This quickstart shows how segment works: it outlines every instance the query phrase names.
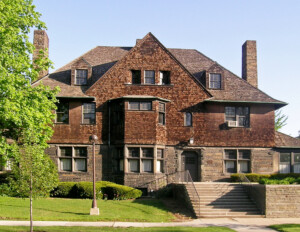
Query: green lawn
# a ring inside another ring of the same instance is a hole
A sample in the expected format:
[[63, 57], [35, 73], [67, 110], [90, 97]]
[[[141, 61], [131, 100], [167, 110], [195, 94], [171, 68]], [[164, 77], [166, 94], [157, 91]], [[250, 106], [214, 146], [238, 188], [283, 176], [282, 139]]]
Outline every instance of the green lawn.
[[281, 232], [300, 232], [300, 224], [283, 224], [279, 225], [275, 225], [269, 226], [271, 228], [277, 230]]
[[[45, 221], [120, 221], [143, 222], [166, 222], [173, 221], [175, 218], [165, 207], [161, 201], [154, 199], [150, 199], [114, 201], [109, 201], [99, 200], [98, 205], [100, 212], [100, 216], [90, 216], [89, 213], [92, 201], [88, 199], [73, 199], [51, 198], [39, 199], [33, 201], [33, 216], [34, 220]], [[24, 199], [8, 197], [0, 197], [0, 220], [29, 220], [29, 199]]]
[[[81, 232], [108, 231], [114, 231], [147, 232], [151, 231], [160, 232], [168, 231], [177, 232], [232, 232], [233, 230], [223, 227], [203, 227], [199, 228], [191, 227], [163, 227], [141, 228], [132, 228], [134, 227], [126, 228], [121, 228], [101, 227], [34, 227], [34, 231], [43, 232], [66, 232]], [[0, 226], [0, 231], [15, 232], [25, 231], [29, 231], [29, 227], [18, 227]]]

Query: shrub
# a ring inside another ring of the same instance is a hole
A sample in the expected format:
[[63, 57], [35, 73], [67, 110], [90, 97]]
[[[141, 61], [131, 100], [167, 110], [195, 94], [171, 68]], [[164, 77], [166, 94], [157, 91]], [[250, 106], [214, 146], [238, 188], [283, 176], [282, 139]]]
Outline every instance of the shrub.
[[272, 179], [262, 178], [259, 182], [260, 184], [264, 184], [277, 185], [288, 185], [291, 183], [288, 180], [284, 179], [279, 180], [277, 179]]
[[0, 184], [0, 196], [13, 196], [13, 195], [9, 186], [7, 185], [9, 184], [4, 183], [2, 184]]
[[51, 190], [50, 196], [53, 197], [57, 197], [66, 198], [71, 197], [72, 190], [74, 187], [76, 183], [72, 182], [60, 182], [56, 188], [52, 191]]
[[155, 192], [155, 196], [158, 198], [169, 198], [173, 197], [173, 187], [172, 185], [168, 185], [160, 189]]
[[234, 182], [240, 182], [238, 181], [242, 180], [242, 175], [245, 175], [250, 182], [260, 182], [258, 181], [262, 178], [268, 178], [271, 176], [267, 174], [261, 174], [251, 173], [245, 174], [235, 173], [237, 174], [232, 174], [231, 177], [231, 181]]
[[[96, 183], [96, 199], [116, 199], [120, 200], [125, 199], [132, 199], [140, 197], [143, 193], [141, 191], [127, 186], [119, 185], [111, 182], [101, 181]], [[93, 186], [92, 182], [61, 182], [55, 190], [51, 192], [51, 196], [54, 197], [81, 198], [93, 198]]]
[[288, 177], [290, 177], [295, 178], [295, 179], [300, 177], [300, 173], [280, 173], [278, 174], [272, 174], [270, 178], [273, 179], [284, 179]]

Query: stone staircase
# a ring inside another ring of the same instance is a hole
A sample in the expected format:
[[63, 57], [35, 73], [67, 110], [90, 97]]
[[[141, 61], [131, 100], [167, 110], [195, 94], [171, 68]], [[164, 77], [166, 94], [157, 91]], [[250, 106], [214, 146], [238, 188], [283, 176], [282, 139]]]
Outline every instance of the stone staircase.
[[253, 201], [249, 198], [242, 185], [238, 184], [227, 183], [217, 182], [198, 182], [194, 183], [199, 196], [200, 196], [200, 203], [194, 188], [192, 184], [186, 184], [185, 186], [188, 194], [195, 213], [197, 218], [206, 217], [216, 218], [217, 217], [230, 217], [228, 218], [237, 217], [263, 217]]

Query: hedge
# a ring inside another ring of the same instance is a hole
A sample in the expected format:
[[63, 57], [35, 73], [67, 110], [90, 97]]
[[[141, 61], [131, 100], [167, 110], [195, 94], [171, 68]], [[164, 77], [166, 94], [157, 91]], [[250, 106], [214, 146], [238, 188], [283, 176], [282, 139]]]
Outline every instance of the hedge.
[[242, 175], [246, 176], [250, 182], [258, 182], [262, 184], [300, 184], [300, 173], [296, 173], [278, 174], [256, 174], [254, 173], [242, 174], [236, 173], [238, 174], [232, 174], [231, 177], [231, 181], [234, 182], [240, 182], [238, 181], [242, 180]]
[[[119, 199], [121, 200], [126, 199], [134, 199], [139, 197], [143, 194], [141, 191], [130, 187], [117, 184], [111, 182], [101, 181], [96, 183], [96, 199]], [[93, 186], [92, 182], [60, 182], [57, 187], [51, 192], [50, 196], [54, 197], [69, 198], [93, 198]]]

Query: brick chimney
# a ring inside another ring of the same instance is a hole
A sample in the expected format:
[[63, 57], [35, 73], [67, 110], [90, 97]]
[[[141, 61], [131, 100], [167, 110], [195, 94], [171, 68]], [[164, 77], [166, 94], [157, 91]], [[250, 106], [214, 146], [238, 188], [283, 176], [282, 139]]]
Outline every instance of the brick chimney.
[[243, 44], [242, 49], [242, 78], [252, 85], [257, 88], [258, 87], [257, 68], [257, 56], [256, 41], [252, 40], [248, 40]]
[[[46, 31], [42, 30], [35, 30], [34, 33], [34, 38], [33, 43], [35, 47], [35, 49], [33, 53], [33, 61], [37, 59], [39, 56], [39, 51], [47, 49], [46, 55], [48, 58], [49, 46], [49, 39], [47, 34]], [[44, 70], [39, 72], [39, 78], [40, 78], [48, 74], [49, 72], [49, 70]]]

